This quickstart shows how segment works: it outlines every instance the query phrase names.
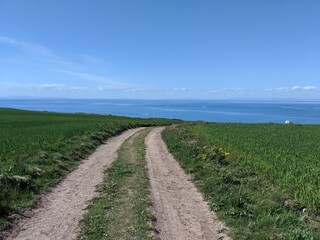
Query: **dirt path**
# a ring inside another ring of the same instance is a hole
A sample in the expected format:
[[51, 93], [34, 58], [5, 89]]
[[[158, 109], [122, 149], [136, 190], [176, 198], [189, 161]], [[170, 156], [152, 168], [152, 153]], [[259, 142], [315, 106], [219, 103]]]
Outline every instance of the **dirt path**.
[[157, 220], [155, 224], [161, 240], [189, 240], [208, 239], [212, 240], [219, 239], [230, 239], [224, 234], [219, 232], [225, 227], [210, 210], [200, 194], [192, 183], [188, 180], [188, 176], [183, 171], [179, 165], [168, 151], [166, 146], [161, 137], [161, 133], [165, 128], [154, 128], [146, 139], [146, 143], [147, 147], [146, 156], [148, 163], [151, 187], [151, 196], [154, 203], [153, 213]]
[[19, 224], [15, 230], [17, 236], [7, 239], [26, 240], [57, 240], [61, 239], [65, 240], [74, 239], [78, 232], [78, 223], [85, 212], [85, 209], [89, 200], [96, 196], [95, 186], [102, 182], [104, 174], [104, 170], [116, 159], [118, 149], [127, 138], [143, 128], [138, 128], [127, 131], [120, 135], [110, 139], [104, 144], [97, 148], [97, 150], [74, 171], [69, 174], [66, 178], [46, 195], [41, 203], [42, 206], [34, 210], [34, 215], [29, 219], [25, 219]]

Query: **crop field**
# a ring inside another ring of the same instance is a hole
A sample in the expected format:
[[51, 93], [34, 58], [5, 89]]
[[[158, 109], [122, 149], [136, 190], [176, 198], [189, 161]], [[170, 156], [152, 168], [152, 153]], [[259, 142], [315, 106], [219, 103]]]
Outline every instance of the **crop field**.
[[62, 177], [76, 166], [85, 157], [107, 138], [133, 127], [157, 125], [166, 125], [177, 121], [166, 120], [162, 119], [138, 119], [105, 115], [83, 114], [69, 114], [27, 111], [11, 109], [0, 109], [0, 225], [5, 222], [5, 216], [20, 209], [34, 204], [36, 194], [37, 194], [58, 182]]
[[163, 135], [169, 149], [175, 156], [185, 170], [193, 175], [194, 180], [207, 199], [211, 208], [234, 229], [234, 239], [320, 239], [320, 125], [289, 125], [269, 124], [201, 123], [199, 124], [186, 124], [169, 127]]
[[311, 212], [320, 211], [320, 125], [278, 125], [274, 124], [256, 125], [234, 124], [212, 124], [207, 126], [201, 125], [192, 128], [195, 135], [205, 139], [212, 144], [219, 146], [236, 158], [246, 162], [255, 169], [274, 181], [277, 185], [286, 190], [295, 204], [301, 208], [305, 208]]

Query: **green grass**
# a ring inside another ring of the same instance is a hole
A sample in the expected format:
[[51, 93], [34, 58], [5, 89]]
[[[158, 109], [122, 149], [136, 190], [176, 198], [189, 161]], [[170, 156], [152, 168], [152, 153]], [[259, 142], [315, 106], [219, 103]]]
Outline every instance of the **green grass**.
[[320, 125], [288, 125], [266, 124], [249, 125], [243, 124], [212, 124], [208, 125], [199, 125], [192, 128], [196, 136], [203, 138], [210, 143], [223, 148], [227, 151], [232, 153], [232, 156], [245, 162], [254, 169], [262, 173], [275, 182], [279, 186], [290, 194], [292, 201], [300, 208], [306, 208], [312, 212], [320, 212], [320, 193], [319, 189], [320, 183]]
[[319, 181], [320, 157], [319, 139], [320, 135], [320, 125], [288, 125], [266, 124], [211, 124], [178, 125], [170, 127], [164, 132], [163, 136], [170, 150], [175, 156], [185, 170], [193, 175], [193, 178], [209, 203], [211, 210], [215, 211], [232, 229], [234, 239], [274, 239], [307, 240], [320, 239], [319, 207], [320, 201]]
[[88, 213], [82, 221], [82, 231], [78, 238], [80, 240], [101, 240], [99, 239], [112, 240], [124, 239], [133, 240], [149, 240], [154, 239], [151, 233], [151, 226], [147, 223], [151, 221], [151, 217], [147, 211], [151, 204], [149, 197], [149, 185], [147, 171], [146, 167], [144, 138], [150, 129], [146, 129], [141, 131], [137, 134], [127, 140], [120, 149], [118, 158], [106, 172], [106, 176], [104, 182], [98, 188], [100, 195], [96, 198], [92, 200], [88, 208]]
[[160, 119], [138, 119], [106, 115], [84, 114], [70, 114], [39, 112], [10, 109], [0, 109], [0, 222], [0, 226], [6, 222], [6, 218], [10, 213], [15, 212], [22, 208], [31, 206], [35, 201], [37, 194], [48, 189], [59, 181], [65, 175], [75, 167], [99, 145], [105, 140], [130, 128], [142, 126], [165, 125], [175, 121]]

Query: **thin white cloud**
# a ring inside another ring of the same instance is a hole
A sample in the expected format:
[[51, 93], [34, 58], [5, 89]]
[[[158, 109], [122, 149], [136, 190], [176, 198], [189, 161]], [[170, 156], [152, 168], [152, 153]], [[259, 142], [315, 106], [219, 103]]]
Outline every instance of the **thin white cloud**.
[[115, 91], [124, 90], [124, 88], [117, 86], [110, 85], [108, 86], [99, 86], [95, 89], [97, 90], [100, 91]]
[[289, 87], [285, 87], [273, 88], [269, 88], [265, 89], [265, 91], [272, 92], [288, 92], [305, 91], [312, 91], [317, 90], [317, 87], [315, 86], [301, 86], [295, 85], [297, 86]]
[[208, 90], [210, 94], [211, 93], [224, 93], [228, 92], [233, 93], [239, 93], [245, 91], [245, 89], [243, 88], [223, 88], [219, 89], [212, 89]]
[[144, 87], [127, 85], [118, 86], [120, 85], [101, 85], [96, 88], [96, 90], [103, 91], [112, 91], [131, 92], [133, 93], [140, 92], [156, 94], [160, 93], [165, 94], [177, 94], [180, 92], [186, 91], [188, 89], [186, 88], [175, 88], [156, 86], [158, 87]]
[[[105, 60], [95, 56], [86, 54], [76, 54], [63, 56], [56, 53], [51, 49], [41, 44], [32, 42], [28, 42], [18, 39], [4, 36], [0, 36], [0, 44], [5, 44], [19, 49], [23, 52], [27, 53], [28, 59], [29, 61], [31, 56], [35, 57], [39, 60], [44, 62], [53, 63], [72, 66], [81, 68], [86, 67], [83, 65], [100, 65], [100, 66], [109, 64]], [[19, 56], [23, 59], [27, 56], [24, 55]], [[2, 60], [6, 60], [3, 57]]]
[[146, 89], [135, 87], [133, 88], [129, 88], [128, 91], [135, 92], [141, 92], [146, 90]]
[[31, 43], [23, 41], [18, 39], [6, 37], [4, 36], [0, 36], [0, 43], [11, 45], [17, 47], [18, 47], [23, 50], [29, 52], [33, 54], [36, 54], [56, 57], [58, 56], [54, 54], [52, 50], [42, 45], [35, 43]]
[[[49, 69], [52, 71], [64, 74], [71, 76], [88, 81], [95, 83], [103, 84], [98, 87], [97, 90], [102, 91], [124, 90], [131, 89], [137, 88], [129, 84], [122, 82], [113, 80], [107, 77], [89, 73], [73, 71], [58, 69]], [[136, 91], [138, 90], [134, 90], [132, 91]]]
[[294, 91], [296, 90], [300, 90], [304, 88], [299, 86], [298, 86], [294, 86], [290, 89]]
[[72, 76], [89, 81], [99, 83], [103, 83], [115, 86], [122, 87], [128, 86], [128, 84], [123, 83], [112, 80], [106, 77], [93, 74], [86, 73], [80, 72], [70, 71], [58, 69], [51, 69], [51, 71], [57, 72], [65, 74]]
[[185, 91], [188, 89], [186, 87], [182, 87], [180, 88], [176, 87], [172, 89], [175, 91]]
[[104, 66], [109, 65], [109, 61], [108, 63], [106, 60], [99, 57], [88, 54], [73, 54], [75, 55], [70, 55], [70, 57], [74, 57], [86, 63], [88, 63], [96, 65], [102, 65]]
[[210, 93], [219, 93], [221, 91], [219, 90], [209, 90]]
[[[23, 51], [12, 56], [2, 57], [0, 61], [5, 61], [10, 63], [14, 63], [32, 65], [38, 65], [40, 67], [44, 68], [44, 63], [46, 69], [71, 75], [79, 77], [79, 78], [91, 81], [101, 82], [112, 81], [104, 77], [93, 74], [81, 73], [77, 71], [80, 69], [85, 69], [91, 71], [98, 69], [96, 68], [105, 69], [108, 64], [105, 60], [95, 56], [86, 54], [80, 54], [68, 55], [64, 56], [57, 54], [51, 49], [38, 43], [34, 43], [28, 42], [18, 39], [2, 36], [0, 36], [0, 44], [4, 44], [9, 45]], [[60, 70], [61, 68], [66, 70]]]
[[21, 52], [12, 56], [6, 58], [2, 58], [2, 61], [13, 62], [30, 65], [37, 65], [35, 64], [41, 65], [41, 63], [45, 63], [68, 67], [82, 67], [78, 63], [71, 61], [64, 57], [56, 53], [51, 49], [43, 45], [37, 43], [31, 42], [27, 42], [22, 40], [4, 36], [0, 36], [0, 43], [8, 45], [21, 50]]
[[269, 88], [265, 89], [265, 91], [270, 92], [289, 92], [291, 88], [281, 87], [277, 87], [279, 88]]
[[137, 92], [148, 91], [147, 89], [136, 87], [125, 87], [109, 85], [110, 86], [100, 86], [96, 88], [99, 91], [103, 91], [107, 92], [110, 91], [114, 91], [131, 92]]
[[303, 88], [305, 89], [303, 90], [317, 90], [317, 87], [313, 86], [308, 86]]
[[75, 86], [63, 84], [54, 84], [56, 83], [51, 84], [45, 83], [47, 84], [40, 84], [36, 86], [37, 89], [41, 89], [56, 90], [82, 90], [85, 88], [81, 87]]
[[92, 88], [90, 88], [82, 86], [78, 86], [56, 83], [52, 83], [30, 84], [26, 84], [7, 82], [0, 82], [0, 90], [25, 90], [36, 91], [34, 90], [43, 91], [74, 91], [93, 90], [93, 92], [112, 92], [116, 91], [121, 92], [135, 92], [148, 91], [148, 89], [141, 88], [137, 87], [133, 87], [114, 85], [105, 85], [99, 86]]
[[[16, 53], [11, 56], [5, 56], [0, 59], [0, 61], [6, 62], [12, 64], [25, 64], [44, 69], [49, 71], [74, 77], [78, 80], [84, 80], [88, 82], [87, 85], [94, 89], [101, 91], [107, 91], [118, 90], [134, 92], [144, 91], [143, 89], [120, 81], [115, 80], [103, 75], [95, 74], [95, 72], [104, 72], [105, 70], [110, 64], [105, 60], [95, 56], [87, 54], [72, 54], [63, 56], [55, 53], [52, 49], [37, 43], [28, 42], [18, 39], [2, 36], [0, 36], [0, 45], [3, 44], [9, 45], [18, 50]], [[10, 87], [23, 88], [29, 87], [30, 88], [47, 90], [52, 89], [76, 89], [76, 87], [71, 87], [68, 85], [63, 86], [59, 85], [42, 85], [44, 86], [29, 84], [25, 84], [17, 85], [11, 84]], [[65, 82], [69, 81], [66, 76]]]
[[72, 91], [84, 90], [87, 88], [83, 87], [70, 85], [53, 83], [49, 83], [33, 84], [24, 84], [18, 83], [4, 82], [0, 82], [0, 89], [10, 89], [15, 90], [19, 89], [32, 90], [50, 90], [59, 91], [63, 90]]

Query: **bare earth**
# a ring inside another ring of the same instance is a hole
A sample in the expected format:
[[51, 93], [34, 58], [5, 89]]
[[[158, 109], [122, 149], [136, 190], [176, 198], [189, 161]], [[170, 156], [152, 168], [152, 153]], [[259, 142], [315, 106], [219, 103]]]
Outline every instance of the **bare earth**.
[[16, 236], [7, 239], [26, 240], [70, 240], [75, 238], [78, 232], [78, 224], [85, 212], [89, 200], [96, 196], [95, 186], [102, 182], [104, 174], [104, 170], [116, 159], [117, 151], [125, 140], [132, 135], [143, 128], [128, 130], [119, 136], [111, 138], [104, 144], [97, 148], [97, 150], [74, 171], [72, 172], [59, 184], [49, 193], [45, 195], [40, 207], [34, 210], [31, 218], [22, 220], [14, 230]]
[[202, 196], [188, 178], [179, 165], [168, 151], [166, 146], [161, 137], [161, 133], [165, 128], [155, 128], [149, 134], [146, 139], [147, 150], [146, 155], [151, 186], [151, 196], [154, 203], [153, 213], [156, 218], [155, 226], [159, 233], [160, 240], [189, 240], [208, 239], [212, 240], [219, 239], [230, 239], [226, 234], [220, 233], [225, 227], [209, 209]]

